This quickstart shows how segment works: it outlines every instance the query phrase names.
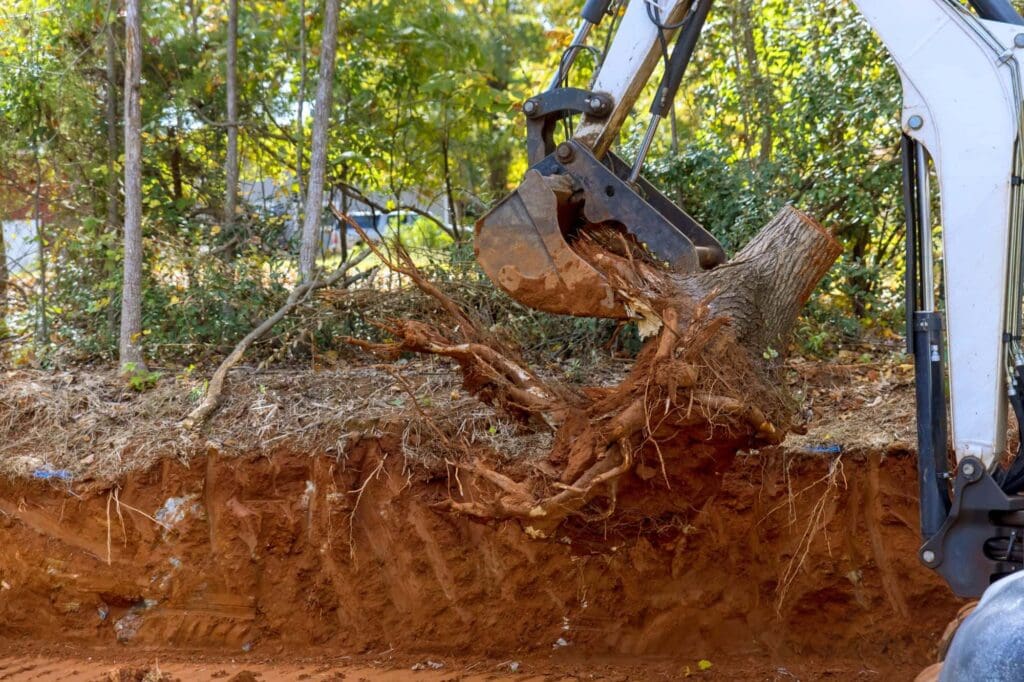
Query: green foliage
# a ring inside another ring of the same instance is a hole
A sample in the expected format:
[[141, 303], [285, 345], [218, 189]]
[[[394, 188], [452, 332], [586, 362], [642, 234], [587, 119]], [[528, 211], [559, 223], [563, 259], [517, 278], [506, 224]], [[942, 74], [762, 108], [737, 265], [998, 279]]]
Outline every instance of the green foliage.
[[[899, 83], [884, 51], [846, 1], [739, 0], [716, 6], [677, 107], [679, 136], [673, 152], [664, 126], [647, 172], [735, 252], [780, 206], [790, 201], [835, 231], [847, 250], [807, 309], [797, 337], [810, 352], [827, 352], [858, 334], [899, 326], [900, 226], [898, 143]], [[517, 104], [544, 85], [569, 39], [579, 3], [562, 0], [491, 2], [487, 0], [343, 2], [326, 180], [339, 207], [361, 192], [390, 209], [413, 203], [427, 205], [444, 224], [424, 218], [392, 228], [392, 234], [438, 282], [477, 309], [492, 328], [517, 340], [526, 352], [564, 363], [570, 375], [598, 353], [633, 353], [640, 346], [635, 326], [547, 315], [524, 308], [493, 289], [472, 260], [471, 221], [518, 182], [525, 170], [524, 125]], [[48, 365], [115, 357], [121, 284], [121, 239], [117, 224], [107, 224], [108, 180], [121, 176], [121, 151], [107, 149], [106, 101], [112, 93], [121, 107], [123, 27], [114, 3], [78, 0], [44, 6], [29, 0], [7, 0], [0, 12], [0, 204], [10, 213], [30, 217], [38, 189], [45, 258], [14, 276], [4, 323], [17, 342], [14, 361]], [[147, 354], [158, 361], [194, 363], [222, 353], [283, 302], [295, 280], [294, 220], [301, 217], [287, 195], [246, 201], [229, 231], [224, 217], [225, 4], [159, 1], [143, 3], [144, 327]], [[300, 191], [307, 171], [322, 8], [314, 1], [255, 0], [240, 4], [239, 82], [243, 181], [269, 180], [286, 195]], [[335, 347], [346, 334], [376, 339], [372, 305], [348, 301], [331, 317], [309, 305], [255, 350], [274, 359]], [[115, 32], [115, 87], [106, 85], [107, 27]], [[634, 126], [627, 126], [626, 157], [635, 146], [645, 117], [642, 102]], [[573, 79], [584, 83], [594, 62], [585, 54]], [[382, 276], [373, 283], [394, 292], [402, 288]], [[298, 47], [302, 31], [307, 35], [305, 54]]]
[[[900, 88], [897, 75], [883, 48], [850, 3], [830, 0], [796, 3], [775, 0], [732, 3], [711, 21], [692, 71], [699, 74], [683, 97], [679, 153], [665, 155], [652, 169], [663, 185], [734, 253], [784, 204], [793, 203], [830, 229], [845, 246], [841, 259], [820, 289], [813, 318], [826, 308], [839, 334], [852, 333], [858, 324], [887, 317], [900, 296], [892, 294], [903, 266], [900, 233], [903, 223], [898, 145], [899, 139]], [[748, 42], [756, 49], [751, 52], [736, 48]]]
[[143, 392], [154, 387], [158, 380], [163, 376], [161, 372], [147, 370], [139, 367], [134, 363], [128, 362], [123, 365], [121, 369], [122, 375], [126, 380], [129, 388], [138, 392]]

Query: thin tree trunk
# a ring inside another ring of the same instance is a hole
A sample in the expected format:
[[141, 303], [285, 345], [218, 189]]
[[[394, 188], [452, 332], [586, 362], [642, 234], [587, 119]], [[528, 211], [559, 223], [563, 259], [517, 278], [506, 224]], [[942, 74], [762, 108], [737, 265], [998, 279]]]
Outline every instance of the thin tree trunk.
[[33, 199], [33, 212], [38, 248], [39, 274], [39, 292], [38, 309], [37, 344], [41, 346], [48, 344], [49, 330], [47, 311], [47, 257], [47, 246], [42, 218], [41, 199], [42, 170], [38, 138], [34, 146], [34, 162], [36, 175]]
[[446, 119], [444, 133], [441, 139], [441, 146], [443, 166], [443, 175], [448, 213], [448, 218], [452, 231], [452, 235], [456, 242], [462, 242], [462, 237], [457, 214], [451, 177], [450, 162], [449, 137]]
[[339, 4], [338, 0], [325, 0], [325, 9], [312, 134], [310, 168], [306, 197], [299, 265], [302, 281], [309, 281], [313, 278], [320, 237], [328, 137], [328, 126], [331, 107], [335, 61], [337, 51]]
[[[106, 106], [107, 160], [106, 202], [106, 222], [108, 232], [116, 237], [120, 232], [118, 184], [116, 172], [116, 165], [119, 154], [117, 92], [118, 85], [116, 59], [117, 48], [114, 24], [112, 20], [106, 27], [106, 77], [107, 83]], [[111, 302], [106, 307], [106, 316], [109, 338], [113, 338], [117, 332], [117, 308]], [[104, 259], [104, 268], [109, 271], [112, 267], [108, 259]], [[106, 275], [111, 276], [114, 272], [108, 271]]]
[[[304, 115], [305, 99], [308, 75], [306, 38], [307, 34], [306, 25], [306, 9], [305, 0], [299, 0], [300, 19], [299, 36], [299, 55], [300, 77], [297, 106], [296, 127], [296, 179], [300, 195], [305, 195], [303, 171], [305, 149], [304, 126]], [[301, 220], [301, 207], [298, 207], [298, 219]]]
[[199, 6], [197, 0], [189, 0], [188, 3], [190, 19], [190, 26], [193, 39], [198, 38], [198, 17], [201, 11]]
[[[238, 5], [238, 0], [229, 0], [228, 6], [226, 96], [227, 102], [227, 149], [225, 165], [225, 173], [226, 181], [224, 219], [225, 237], [231, 240], [234, 236], [238, 191], [239, 173], [238, 140], [237, 63]], [[227, 254], [226, 259], [230, 260], [231, 254]]]
[[7, 263], [6, 247], [4, 231], [2, 222], [0, 222], [0, 338], [6, 337], [8, 329], [7, 321], [8, 309], [7, 299], [9, 274]]
[[772, 119], [774, 105], [771, 85], [762, 72], [754, 35], [753, 0], [741, 0], [738, 5], [740, 38], [746, 65], [750, 78], [757, 109], [758, 124], [760, 128], [758, 158], [760, 163], [769, 162], [772, 156], [774, 141]]
[[183, 198], [183, 181], [182, 158], [181, 144], [176, 125], [168, 127], [168, 140], [170, 144], [170, 160], [169, 164], [171, 173], [172, 199], [179, 200]]
[[119, 229], [118, 220], [118, 192], [116, 172], [116, 162], [119, 154], [118, 141], [118, 130], [116, 52], [117, 48], [113, 22], [106, 27], [106, 78], [107, 82], [106, 113], [107, 153], [107, 171], [106, 193], [107, 205], [106, 209], [108, 230], [115, 233]]
[[135, 371], [144, 370], [141, 341], [142, 331], [141, 308], [142, 287], [141, 176], [141, 57], [141, 29], [140, 0], [125, 0], [125, 44], [124, 127], [125, 131], [124, 206], [124, 267], [119, 348], [119, 362], [123, 371], [128, 364], [133, 365]]

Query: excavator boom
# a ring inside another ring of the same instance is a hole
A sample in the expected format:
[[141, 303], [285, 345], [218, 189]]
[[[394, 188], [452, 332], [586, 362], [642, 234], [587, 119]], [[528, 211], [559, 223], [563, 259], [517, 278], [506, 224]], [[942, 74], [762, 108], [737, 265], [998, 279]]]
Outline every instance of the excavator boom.
[[[660, 120], [668, 113], [711, 6], [711, 0], [664, 0], [660, 3], [637, 0], [627, 5], [616, 34], [589, 89], [560, 87], [580, 46], [579, 42], [612, 8], [611, 0], [589, 0], [582, 13], [583, 25], [564, 55], [551, 88], [524, 103], [528, 134], [527, 147], [531, 167], [519, 188], [476, 223], [476, 256], [485, 272], [503, 290], [530, 307], [561, 314], [628, 319], [628, 304], [619, 297], [615, 283], [602, 266], [583, 257], [574, 244], [596, 228], [616, 232], [649, 257], [650, 263], [682, 272], [714, 267], [724, 261], [725, 253], [716, 239], [687, 214], [640, 176], [640, 169]], [[651, 108], [651, 118], [642, 151], [631, 166], [608, 151], [660, 58], [665, 62], [665, 72]], [[554, 142], [555, 126], [572, 117], [580, 119], [573, 134], [557, 146]], [[667, 42], [678, 33], [671, 57], [667, 57]]]

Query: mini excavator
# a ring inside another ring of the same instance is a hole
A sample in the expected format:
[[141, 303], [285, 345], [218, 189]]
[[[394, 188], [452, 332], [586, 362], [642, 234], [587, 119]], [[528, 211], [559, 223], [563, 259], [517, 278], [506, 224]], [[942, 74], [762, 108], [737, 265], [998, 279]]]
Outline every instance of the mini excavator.
[[[1024, 450], [1007, 459], [1007, 413], [1011, 407], [1018, 425], [1024, 425], [1024, 348], [1022, 342], [1024, 267], [1024, 20], [1007, 0], [852, 0], [889, 52], [901, 78], [903, 91], [902, 130], [903, 191], [906, 217], [906, 318], [908, 347], [915, 365], [921, 543], [919, 559], [963, 598], [985, 595], [978, 610], [965, 622], [950, 651], [960, 657], [944, 669], [942, 679], [1024, 680], [1024, 579], [1024, 481]], [[574, 243], [597, 226], [613, 225], [643, 246], [660, 266], [684, 273], [714, 268], [725, 261], [725, 252], [714, 236], [640, 175], [659, 125], [670, 113], [714, 0], [585, 0], [578, 27], [546, 90], [524, 102], [529, 167], [519, 187], [476, 223], [477, 261], [495, 284], [523, 304], [557, 314], [628, 319], [632, 311], [617, 298], [610, 282], [574, 249]], [[664, 67], [650, 107], [646, 132], [631, 162], [611, 151], [623, 124], [660, 63]], [[933, 175], [939, 189], [943, 275], [939, 298], [934, 276]], [[587, 88], [570, 86], [571, 67], [584, 50], [597, 54], [597, 66]], [[587, 44], [594, 28], [606, 21], [611, 24], [605, 50]], [[977, 668], [984, 655], [1002, 667]], [[560, 124], [567, 133], [557, 145], [554, 138]]]

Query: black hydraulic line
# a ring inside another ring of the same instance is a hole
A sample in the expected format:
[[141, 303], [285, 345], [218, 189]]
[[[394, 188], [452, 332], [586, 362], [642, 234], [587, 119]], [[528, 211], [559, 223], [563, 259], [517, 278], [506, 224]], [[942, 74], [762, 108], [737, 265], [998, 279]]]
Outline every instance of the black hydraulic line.
[[973, 7], [982, 18], [1011, 24], [1024, 25], [1024, 18], [1016, 11], [1008, 0], [968, 0], [969, 4]]
[[917, 244], [919, 233], [919, 223], [915, 187], [917, 175], [916, 166], [916, 141], [904, 134], [901, 142], [903, 198], [906, 221], [905, 258], [905, 326], [907, 353], [912, 355], [914, 351], [914, 335], [913, 330], [914, 314], [920, 307], [920, 297], [917, 280], [918, 274], [918, 253]]
[[595, 25], [599, 24], [604, 16], [609, 10], [612, 0], [588, 0], [579, 14], [583, 19]]
[[[1024, 490], [1024, 438], [1019, 443], [1016, 456], [1008, 469], [996, 472], [993, 476], [1004, 492], [1008, 494], [1014, 494]], [[1017, 366], [1013, 368], [1011, 379], [1013, 386], [1009, 400], [1018, 424], [1018, 431], [1024, 434], [1024, 394], [1024, 367]]]
[[903, 169], [903, 194], [906, 222], [906, 275], [905, 284], [908, 351], [914, 355], [918, 452], [917, 462], [920, 505], [920, 520], [922, 537], [927, 540], [939, 532], [948, 515], [951, 506], [948, 484], [947, 418], [945, 388], [944, 346], [942, 316], [933, 310], [925, 310], [922, 280], [921, 250], [929, 247], [922, 242], [921, 194], [923, 188], [918, 185], [918, 142], [904, 134], [901, 146]]
[[918, 442], [918, 477], [920, 500], [920, 519], [922, 536], [927, 540], [939, 531], [948, 515], [951, 506], [948, 488], [947, 424], [944, 379], [945, 370], [942, 358], [943, 339], [941, 314], [931, 311], [917, 311], [914, 315], [914, 356]]
[[657, 92], [651, 105], [650, 113], [663, 118], [669, 115], [677, 91], [695, 50], [701, 32], [712, 4], [712, 0], [695, 0], [697, 4], [685, 21], [673, 50]]

